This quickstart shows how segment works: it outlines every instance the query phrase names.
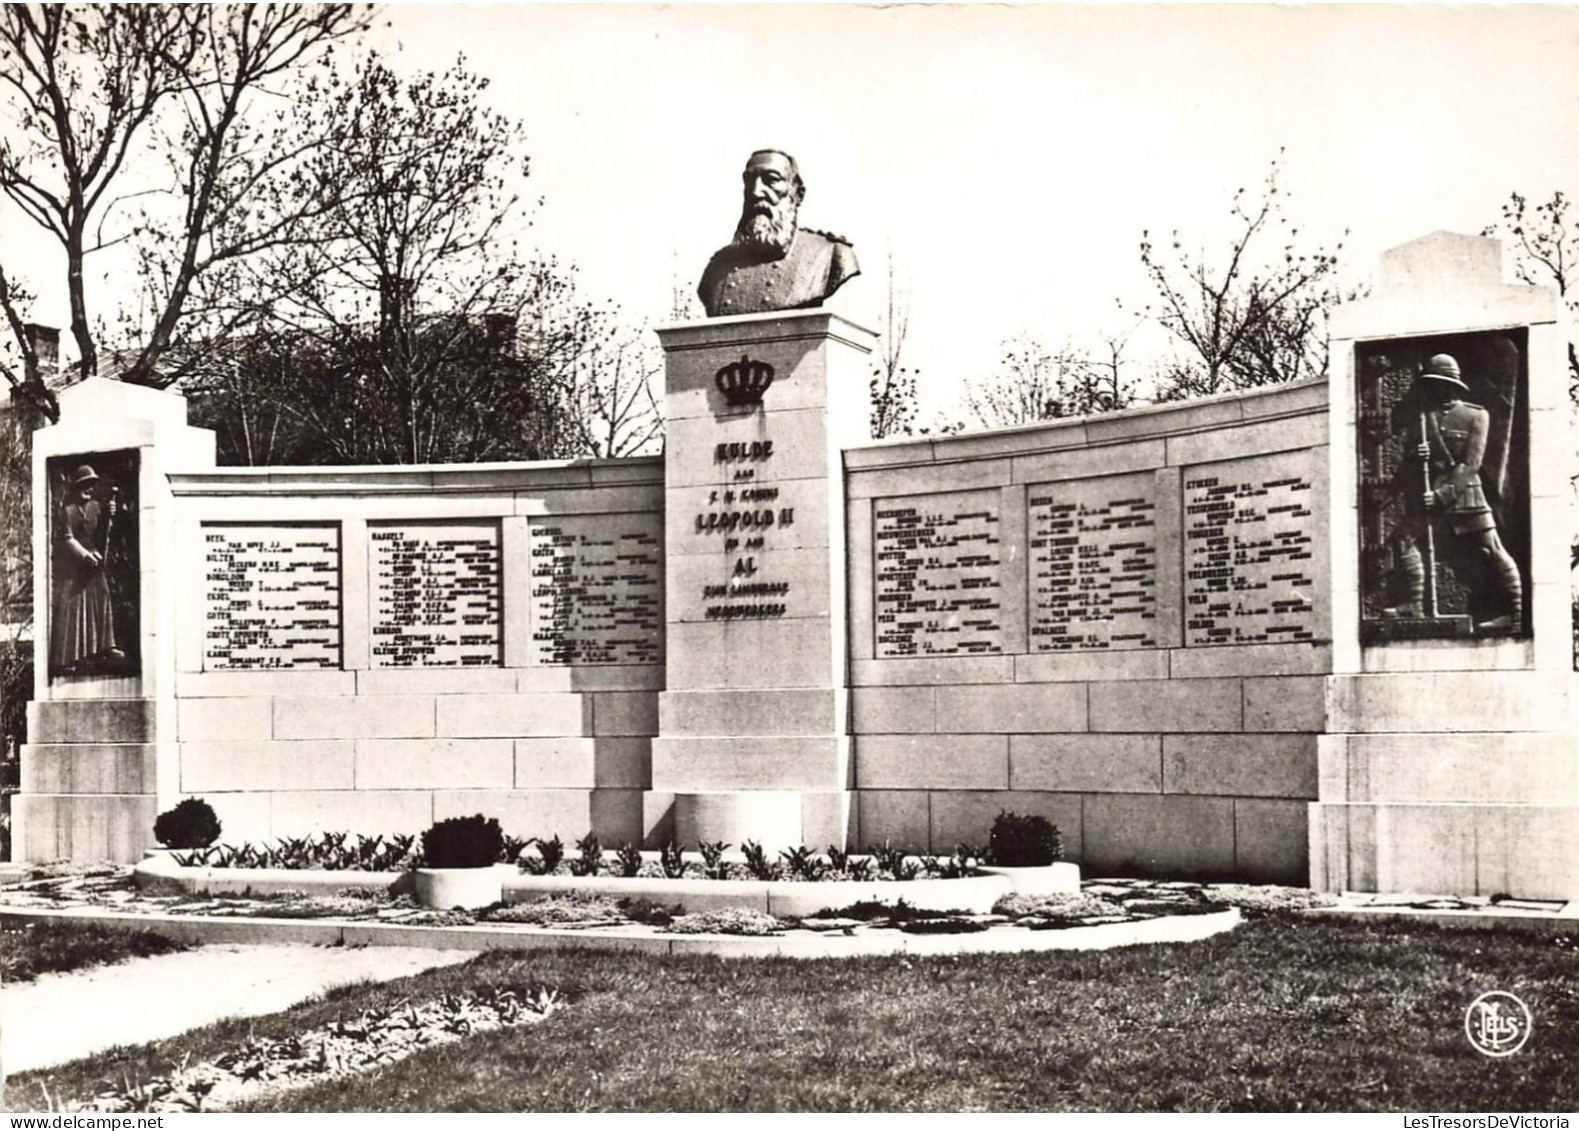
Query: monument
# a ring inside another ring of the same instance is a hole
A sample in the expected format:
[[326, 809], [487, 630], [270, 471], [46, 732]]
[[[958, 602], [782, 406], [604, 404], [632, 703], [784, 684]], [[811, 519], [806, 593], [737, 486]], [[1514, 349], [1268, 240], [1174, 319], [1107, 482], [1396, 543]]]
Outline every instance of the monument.
[[229, 839], [255, 842], [323, 833], [418, 834], [434, 819], [484, 812], [516, 836], [638, 845], [891, 846], [940, 854], [981, 841], [1000, 809], [1050, 818], [1072, 858], [1094, 873], [1218, 877], [1364, 890], [1579, 898], [1579, 766], [1569, 593], [1568, 410], [1562, 310], [1553, 291], [1503, 284], [1496, 241], [1438, 233], [1386, 253], [1377, 290], [1334, 314], [1331, 378], [973, 434], [868, 441], [871, 332], [822, 306], [855, 271], [849, 245], [819, 236], [800, 254], [799, 171], [787, 154], [762, 150], [747, 164], [744, 240], [712, 259], [703, 286], [710, 317], [664, 328], [666, 445], [663, 457], [427, 467], [215, 468], [211, 434], [188, 426], [179, 396], [92, 378], [62, 392], [62, 420], [34, 437], [35, 608], [41, 612], [15, 841], [23, 858], [137, 859], [159, 812], [192, 795], [213, 804]]
[[853, 773], [845, 653], [847, 595], [842, 450], [866, 440], [869, 405], [867, 359], [876, 335], [835, 314], [815, 309], [858, 270], [848, 243], [799, 227], [797, 210], [805, 189], [793, 158], [776, 150], [752, 153], [745, 170], [743, 211], [736, 239], [709, 262], [699, 287], [709, 320], [659, 330], [666, 354], [667, 678], [660, 700], [646, 826], [673, 829], [682, 842], [755, 840], [771, 848], [847, 842], [851, 834]]

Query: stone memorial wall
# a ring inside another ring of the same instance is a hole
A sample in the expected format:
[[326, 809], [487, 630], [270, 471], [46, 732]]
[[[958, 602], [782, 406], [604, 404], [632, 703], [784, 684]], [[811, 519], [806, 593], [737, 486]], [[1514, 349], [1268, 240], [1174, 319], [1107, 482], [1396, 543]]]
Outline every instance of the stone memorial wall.
[[1300, 882], [1307, 863], [1305, 807], [1316, 797], [1316, 738], [1323, 725], [1323, 681], [1332, 657], [1328, 556], [1322, 550], [1327, 511], [1327, 389], [1311, 384], [1026, 429], [850, 451], [851, 668], [859, 838], [943, 851], [979, 840], [1000, 808], [1043, 813], [1061, 828], [1072, 855], [1094, 870], [1178, 871]]
[[[871, 333], [827, 310], [777, 311], [666, 328], [666, 455], [660, 459], [432, 468], [216, 469], [210, 435], [187, 426], [179, 397], [93, 378], [62, 391], [62, 422], [34, 437], [36, 601], [44, 613], [14, 829], [23, 858], [137, 859], [159, 811], [188, 795], [213, 803], [231, 841], [331, 832], [418, 833], [436, 818], [487, 812], [514, 835], [643, 842], [889, 845], [938, 852], [981, 842], [1001, 810], [1047, 815], [1087, 874], [1168, 874], [1376, 890], [1579, 896], [1579, 797], [1570, 634], [1565, 338], [1555, 294], [1503, 284], [1494, 243], [1441, 233], [1388, 253], [1377, 293], [1335, 316], [1333, 385], [1306, 383], [995, 432], [867, 444], [852, 435], [865, 425]], [[1424, 381], [1453, 376], [1455, 401]]]
[[[53, 699], [36, 704], [26, 851], [44, 858], [138, 856], [156, 812], [183, 796], [203, 796], [215, 809], [231, 843], [343, 830], [372, 834], [419, 833], [437, 818], [487, 811], [515, 835], [578, 838], [594, 828], [607, 842], [640, 841], [664, 664], [662, 464], [653, 459], [491, 467], [374, 468], [160, 471], [159, 589], [170, 601], [145, 609], [157, 664], [145, 675], [143, 700]], [[114, 720], [115, 742], [101, 747], [77, 739], [101, 724]], [[91, 381], [69, 397], [120, 396]], [[78, 793], [88, 781], [107, 783], [114, 794]], [[123, 500], [136, 484], [116, 467]], [[101, 822], [73, 816], [109, 807]]]

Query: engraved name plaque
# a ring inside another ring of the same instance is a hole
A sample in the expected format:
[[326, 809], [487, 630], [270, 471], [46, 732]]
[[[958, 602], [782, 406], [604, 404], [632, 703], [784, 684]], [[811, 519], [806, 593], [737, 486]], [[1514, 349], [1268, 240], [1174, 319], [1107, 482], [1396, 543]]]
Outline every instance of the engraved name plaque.
[[1316, 638], [1312, 481], [1311, 457], [1306, 453], [1290, 453], [1189, 467], [1183, 473], [1186, 645], [1306, 642]]
[[877, 500], [874, 504], [874, 532], [877, 624], [876, 651], [878, 658], [996, 653], [1002, 650], [999, 500], [997, 491], [965, 491], [931, 495]]
[[533, 663], [552, 665], [587, 664], [650, 664], [663, 662], [662, 519], [654, 514], [536, 517], [529, 524], [532, 650]]
[[501, 665], [500, 534], [498, 522], [413, 522], [398, 524], [369, 524], [372, 595], [372, 663], [374, 667], [461, 667]]
[[1156, 646], [1156, 570], [1154, 476], [1147, 474], [1079, 480], [1030, 487], [1028, 497], [1029, 576], [1030, 589], [1029, 632], [1032, 652], [1138, 648]]
[[332, 524], [214, 524], [202, 526], [205, 567], [203, 612], [204, 670], [287, 670], [339, 668], [341, 661], [340, 560], [339, 527]]

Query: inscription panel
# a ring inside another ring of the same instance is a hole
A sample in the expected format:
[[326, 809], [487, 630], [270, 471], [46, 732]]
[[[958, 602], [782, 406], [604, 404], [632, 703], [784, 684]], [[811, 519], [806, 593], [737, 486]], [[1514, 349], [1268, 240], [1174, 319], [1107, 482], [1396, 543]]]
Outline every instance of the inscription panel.
[[205, 670], [335, 669], [341, 667], [340, 549], [339, 528], [336, 524], [206, 524], [202, 526], [205, 566], [203, 616]]
[[532, 520], [529, 525], [530, 597], [533, 662], [547, 665], [660, 663], [663, 659], [663, 628], [662, 517], [655, 514], [560, 516]]
[[416, 522], [369, 524], [370, 549], [372, 665], [380, 668], [497, 666], [501, 664], [500, 531], [498, 522]]
[[1155, 478], [1147, 474], [1076, 480], [1032, 486], [1028, 489], [1029, 587], [1029, 635], [1032, 652], [1143, 648], [1157, 645], [1155, 510]]
[[1185, 644], [1196, 645], [1297, 642], [1315, 640], [1315, 552], [1312, 461], [1307, 452], [1282, 454], [1201, 465], [1183, 469]]
[[876, 654], [878, 658], [999, 653], [1003, 647], [1000, 523], [1000, 494], [993, 489], [875, 500], [873, 509], [875, 562]]

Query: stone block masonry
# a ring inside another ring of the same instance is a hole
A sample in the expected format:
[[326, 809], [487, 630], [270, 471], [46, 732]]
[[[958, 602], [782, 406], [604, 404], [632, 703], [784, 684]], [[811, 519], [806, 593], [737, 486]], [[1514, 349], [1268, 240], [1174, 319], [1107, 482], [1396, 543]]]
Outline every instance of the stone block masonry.
[[972, 436], [864, 448], [847, 454], [851, 591], [872, 596], [851, 603], [852, 699], [860, 839], [947, 853], [960, 841], [979, 846], [999, 808], [1044, 813], [1060, 825], [1068, 853], [1090, 870], [1305, 881], [1305, 806], [1316, 797], [1317, 739], [1324, 721], [1324, 672], [1330, 663], [1331, 615], [1321, 531], [1327, 518], [1327, 422], [1323, 385], [1300, 385], [1194, 403]]
[[[135, 446], [143, 455], [141, 624], [145, 633], [139, 677], [40, 674], [24, 756], [26, 791], [17, 804], [19, 856], [136, 859], [151, 841], [153, 816], [185, 796], [202, 796], [215, 806], [228, 841], [259, 841], [314, 832], [418, 833], [437, 817], [480, 811], [501, 817], [515, 836], [597, 833], [610, 843], [641, 839], [641, 791], [649, 786], [664, 656], [662, 462], [650, 460], [418, 468], [214, 469], [206, 434], [185, 426], [180, 398], [91, 379], [62, 394], [62, 424], [40, 431], [40, 456]], [[39, 562], [50, 561], [47, 538], [36, 547]]]

